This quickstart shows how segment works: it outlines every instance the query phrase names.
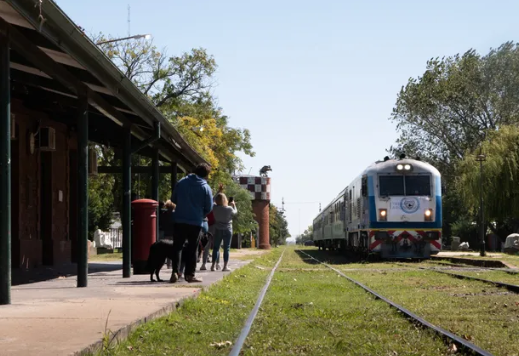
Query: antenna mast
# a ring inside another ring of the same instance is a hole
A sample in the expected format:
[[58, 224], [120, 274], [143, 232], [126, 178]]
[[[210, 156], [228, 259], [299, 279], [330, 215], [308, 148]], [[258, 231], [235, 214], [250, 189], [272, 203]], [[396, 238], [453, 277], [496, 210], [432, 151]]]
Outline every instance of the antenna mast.
[[128, 37], [132, 36], [131, 35], [131, 27], [130, 10], [130, 6], [128, 3], [128, 13], [127, 17], [128, 31]]

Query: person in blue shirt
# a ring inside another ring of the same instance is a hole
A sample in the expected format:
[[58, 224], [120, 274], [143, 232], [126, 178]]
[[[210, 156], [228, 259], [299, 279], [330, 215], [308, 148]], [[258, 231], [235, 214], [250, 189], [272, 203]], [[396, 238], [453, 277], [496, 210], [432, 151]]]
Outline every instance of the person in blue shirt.
[[174, 219], [173, 269], [170, 282], [174, 283], [178, 281], [179, 275], [181, 257], [185, 264], [185, 270], [184, 277], [187, 282], [192, 283], [202, 282], [202, 279], [195, 277], [197, 250], [199, 239], [206, 216], [210, 213], [213, 207], [213, 197], [211, 189], [207, 182], [211, 169], [209, 165], [202, 163], [197, 166], [193, 173], [180, 180], [175, 186], [171, 201], [176, 205]]

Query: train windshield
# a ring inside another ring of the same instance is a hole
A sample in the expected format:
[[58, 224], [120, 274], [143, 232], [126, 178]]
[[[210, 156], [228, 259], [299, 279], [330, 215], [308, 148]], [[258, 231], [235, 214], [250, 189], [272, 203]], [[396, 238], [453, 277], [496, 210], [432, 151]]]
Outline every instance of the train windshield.
[[379, 192], [380, 196], [430, 196], [430, 176], [426, 175], [412, 176], [414, 175], [404, 176], [391, 176], [379, 176], [379, 184], [380, 190]]
[[403, 176], [380, 176], [379, 179], [380, 192], [380, 196], [401, 196], [405, 195], [404, 188], [404, 181]]
[[430, 196], [431, 185], [430, 184], [430, 176], [426, 175], [422, 175], [418, 176], [405, 176], [405, 192], [407, 196]]

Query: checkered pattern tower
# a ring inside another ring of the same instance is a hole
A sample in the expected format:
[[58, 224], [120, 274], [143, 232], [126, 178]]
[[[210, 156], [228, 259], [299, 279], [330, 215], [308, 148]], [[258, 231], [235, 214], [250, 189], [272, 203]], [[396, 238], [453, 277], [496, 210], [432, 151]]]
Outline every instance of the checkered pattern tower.
[[250, 193], [252, 200], [252, 206], [255, 218], [259, 226], [259, 243], [258, 247], [261, 249], [270, 249], [269, 228], [269, 216], [270, 196], [271, 188], [270, 190], [271, 178], [267, 177], [261, 177], [255, 176], [243, 175], [234, 177], [236, 182]]

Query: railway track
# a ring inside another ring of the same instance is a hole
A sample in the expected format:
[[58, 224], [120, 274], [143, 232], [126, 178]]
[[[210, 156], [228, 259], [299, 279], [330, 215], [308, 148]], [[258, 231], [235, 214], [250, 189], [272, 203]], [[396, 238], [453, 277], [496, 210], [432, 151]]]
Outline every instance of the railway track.
[[455, 344], [459, 350], [464, 352], [466, 354], [470, 355], [493, 356], [490, 352], [482, 349], [468, 341], [438, 326], [434, 325], [403, 307], [386, 298], [368, 287], [346, 275], [339, 270], [315, 258], [302, 250], [298, 250], [303, 254], [332, 270], [372, 295], [377, 299], [379, 299], [385, 302], [397, 310], [414, 323], [419, 325], [424, 328], [432, 330], [441, 337], [445, 341], [449, 341]]
[[487, 270], [504, 272], [511, 275], [515, 275], [519, 274], [519, 269], [514, 270], [505, 268], [485, 267], [476, 267], [474, 266], [470, 267], [470, 265], [444, 263], [440, 261], [428, 261], [428, 262], [437, 264], [441, 265], [445, 267], [455, 267], [462, 268], [467, 270], [469, 269], [486, 271]]
[[236, 342], [230, 352], [228, 356], [239, 356], [244, 343], [250, 331], [252, 325], [260, 307], [263, 301], [265, 295], [271, 282], [272, 278], [280, 263], [286, 250], [286, 247], [282, 253], [279, 259], [271, 271], [266, 281], [266, 282], [259, 295], [255, 305], [248, 318]]
[[454, 277], [454, 278], [470, 280], [483, 282], [485, 283], [494, 285], [498, 287], [504, 288], [515, 293], [519, 293], [519, 285], [515, 285], [502, 282], [494, 281], [481, 278], [454, 273], [441, 270], [435, 268], [431, 268], [423, 267], [418, 266], [417, 268], [423, 270], [431, 271], [448, 275]]

